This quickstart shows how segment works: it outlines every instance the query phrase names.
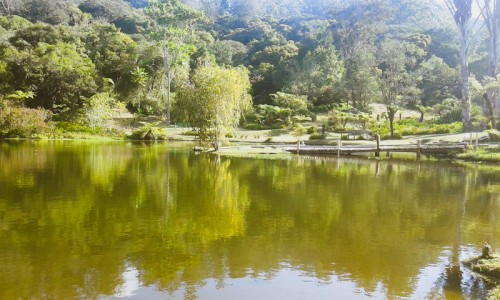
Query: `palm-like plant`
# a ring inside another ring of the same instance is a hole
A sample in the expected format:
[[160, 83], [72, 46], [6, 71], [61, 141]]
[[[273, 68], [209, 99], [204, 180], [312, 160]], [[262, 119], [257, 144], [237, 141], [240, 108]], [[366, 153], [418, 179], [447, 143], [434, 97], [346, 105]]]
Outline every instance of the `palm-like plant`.
[[138, 109], [140, 112], [140, 104], [141, 98], [140, 100], [141, 90], [146, 86], [147, 78], [148, 80], [148, 75], [145, 70], [144, 68], [136, 67], [135, 69], [131, 71], [132, 77], [132, 82], [136, 84], [138, 87], [137, 93], [138, 103]]

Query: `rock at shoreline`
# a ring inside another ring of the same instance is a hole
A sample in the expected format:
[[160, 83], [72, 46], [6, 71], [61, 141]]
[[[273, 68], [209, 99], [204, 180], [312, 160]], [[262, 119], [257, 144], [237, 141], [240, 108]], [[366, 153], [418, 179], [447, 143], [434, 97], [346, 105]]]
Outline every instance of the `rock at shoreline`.
[[[470, 259], [471, 260], [464, 261], [464, 265], [468, 267], [475, 272], [480, 273], [478, 274], [484, 275], [495, 281], [500, 282], [500, 256], [487, 251], [489, 256], [485, 257], [482, 255], [478, 257]], [[489, 250], [491, 252], [491, 246]], [[483, 253], [484, 255], [484, 248]]]

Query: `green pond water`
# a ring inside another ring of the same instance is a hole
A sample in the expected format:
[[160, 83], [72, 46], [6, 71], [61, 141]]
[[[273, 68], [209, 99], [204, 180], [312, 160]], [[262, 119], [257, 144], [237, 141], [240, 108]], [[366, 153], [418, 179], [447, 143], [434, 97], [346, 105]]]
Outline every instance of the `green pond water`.
[[490, 286], [462, 266], [460, 260], [478, 254], [486, 240], [498, 251], [500, 246], [500, 168], [466, 167], [436, 162], [371, 161], [363, 159], [296, 157], [286, 160], [231, 158], [190, 153], [192, 145], [167, 143], [155, 144], [32, 141], [0, 142], [0, 299], [369, 299], [483, 299]]

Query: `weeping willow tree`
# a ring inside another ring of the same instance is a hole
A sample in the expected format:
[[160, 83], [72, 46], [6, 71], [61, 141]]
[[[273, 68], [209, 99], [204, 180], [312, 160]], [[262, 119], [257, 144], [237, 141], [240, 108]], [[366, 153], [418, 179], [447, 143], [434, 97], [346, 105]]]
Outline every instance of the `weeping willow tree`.
[[245, 111], [251, 108], [251, 98], [248, 92], [251, 86], [248, 71], [243, 68], [229, 68], [205, 66], [197, 69], [193, 75], [191, 84], [181, 89], [176, 97], [177, 101], [176, 103], [177, 107], [186, 120], [196, 131], [201, 142], [205, 144], [210, 143], [216, 151], [224, 139], [228, 134], [232, 133], [237, 126], [242, 115]]

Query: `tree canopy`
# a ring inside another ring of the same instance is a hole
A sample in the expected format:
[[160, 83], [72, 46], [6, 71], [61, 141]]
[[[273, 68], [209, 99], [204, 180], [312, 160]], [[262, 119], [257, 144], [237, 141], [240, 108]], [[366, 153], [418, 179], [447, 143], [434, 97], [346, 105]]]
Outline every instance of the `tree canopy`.
[[[0, 91], [4, 97], [17, 91], [33, 93], [33, 98], [24, 101], [27, 108], [41, 107], [51, 111], [55, 120], [81, 120], [87, 103], [83, 100], [104, 93], [110, 93], [131, 111], [164, 116], [168, 122], [182, 119], [182, 114], [171, 107], [186, 87], [196, 83], [199, 70], [209, 66], [223, 70], [246, 70], [250, 84], [249, 92], [257, 115], [274, 107], [286, 110], [275, 103], [275, 95], [287, 94], [296, 99], [307, 99], [309, 112], [325, 112], [345, 106], [367, 112], [371, 103], [384, 103], [391, 107], [428, 107], [442, 103], [445, 99], [456, 98], [475, 109], [481, 107], [494, 119], [500, 100], [495, 92], [484, 98], [479, 91], [464, 101], [465, 85], [478, 84], [478, 89], [486, 93], [498, 61], [498, 41], [493, 0], [481, 1], [482, 13], [475, 27], [483, 30], [467, 42], [467, 71], [464, 67], [463, 38], [456, 29], [455, 23], [468, 15], [450, 14], [446, 5], [430, 0], [351, 0], [347, 1], [325, 0], [273, 0], [264, 2], [253, 0], [148, 0], [36, 0], [0, 0]], [[412, 79], [399, 80], [397, 96], [387, 98], [390, 66], [396, 58], [404, 62], [395, 74]], [[384, 56], [389, 44], [407, 49]], [[133, 71], [142, 69], [140, 79]]]

